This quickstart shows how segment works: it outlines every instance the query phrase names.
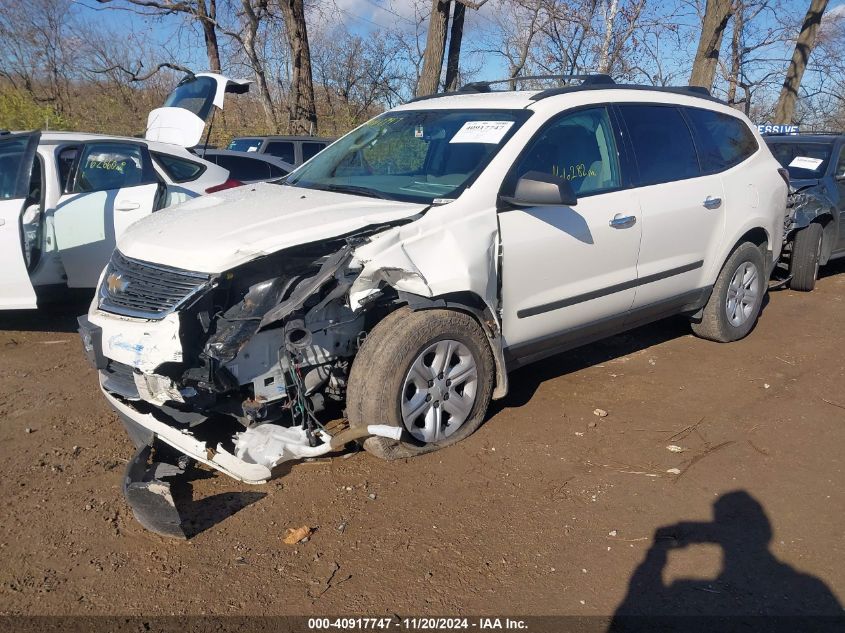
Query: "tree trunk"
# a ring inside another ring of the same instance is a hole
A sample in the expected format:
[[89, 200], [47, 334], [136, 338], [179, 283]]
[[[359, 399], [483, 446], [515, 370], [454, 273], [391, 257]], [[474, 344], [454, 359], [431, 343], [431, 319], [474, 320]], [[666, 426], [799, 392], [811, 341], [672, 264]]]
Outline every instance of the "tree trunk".
[[279, 5], [282, 11], [285, 22], [291, 54], [292, 73], [291, 92], [289, 101], [290, 123], [290, 134], [309, 134], [315, 132], [317, 127], [317, 117], [313, 86], [312, 71], [303, 0], [279, 0]]
[[609, 0], [605, 16], [605, 33], [600, 52], [600, 56], [598, 68], [598, 73], [607, 74], [610, 68], [610, 51], [613, 35], [613, 28], [616, 16], [618, 12], [618, 0]]
[[792, 57], [775, 110], [773, 123], [780, 124], [788, 124], [792, 122], [799, 89], [811, 53], [814, 48], [817, 34], [828, 0], [811, 0], [810, 4], [800, 31]]
[[713, 86], [723, 35], [733, 11], [732, 0], [707, 0], [700, 38], [694, 61], [689, 83], [694, 86], [701, 86], [710, 90]]
[[209, 64], [209, 71], [216, 73], [221, 73], [221, 68], [219, 48], [216, 29], [216, 0], [210, 0], [207, 8], [205, 0], [200, 0], [197, 4], [196, 14], [201, 26], [203, 32]]
[[451, 0], [433, 0], [432, 10], [428, 30], [426, 46], [423, 57], [423, 67], [416, 91], [416, 96], [423, 96], [436, 93], [439, 87], [446, 40], [446, 34], [449, 18]]
[[268, 129], [278, 133], [278, 123], [272, 98], [266, 77], [265, 67], [256, 47], [256, 41], [263, 13], [259, 15], [254, 9], [252, 4], [253, 0], [242, 0], [243, 15], [246, 22], [242, 39], [243, 48], [254, 74], [255, 80], [259, 90], [259, 95], [265, 114], [265, 121]]
[[737, 0], [735, 7], [734, 20], [731, 48], [731, 67], [728, 82], [727, 102], [731, 105], [735, 105], [738, 85], [740, 81], [742, 73], [742, 34], [744, 27], [744, 8], [742, 0]]
[[449, 43], [447, 58], [445, 85], [446, 91], [453, 91], [457, 89], [459, 70], [460, 53], [462, 40], [466, 8], [464, 4], [456, 0], [453, 12], [450, 30]]

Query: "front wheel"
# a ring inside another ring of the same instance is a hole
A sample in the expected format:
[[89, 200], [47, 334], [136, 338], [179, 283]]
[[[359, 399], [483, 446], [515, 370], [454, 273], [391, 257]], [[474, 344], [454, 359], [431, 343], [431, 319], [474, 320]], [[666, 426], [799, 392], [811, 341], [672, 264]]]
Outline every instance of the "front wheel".
[[373, 436], [364, 441], [364, 448], [376, 456], [386, 459], [404, 458], [422, 454], [453, 444], [468, 436], [481, 425], [491, 398], [495, 366], [486, 336], [475, 320], [465, 313], [447, 310], [425, 310], [415, 312], [402, 307], [389, 315], [369, 333], [352, 364], [347, 391], [347, 417], [352, 427], [373, 424], [386, 424], [403, 427], [402, 439], [398, 441]]
[[757, 245], [746, 242], [737, 247], [726, 261], [718, 277], [708, 301], [703, 310], [701, 321], [692, 323], [693, 332], [699, 337], [719, 342], [731, 342], [744, 338], [754, 326], [761, 310], [763, 299], [767, 290], [767, 281], [764, 274], [765, 264], [761, 249]]

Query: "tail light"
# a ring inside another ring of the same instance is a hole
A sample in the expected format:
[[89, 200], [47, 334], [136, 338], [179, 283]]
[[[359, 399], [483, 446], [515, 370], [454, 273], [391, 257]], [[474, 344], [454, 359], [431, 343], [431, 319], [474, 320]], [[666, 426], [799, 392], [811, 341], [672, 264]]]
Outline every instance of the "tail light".
[[206, 193], [209, 194], [241, 186], [245, 184], [235, 179], [229, 178], [226, 181], [219, 185], [213, 186], [206, 189]]
[[781, 167], [777, 170], [779, 174], [783, 179], [787, 185], [788, 187], [790, 184], [790, 177], [789, 173], [787, 169]]

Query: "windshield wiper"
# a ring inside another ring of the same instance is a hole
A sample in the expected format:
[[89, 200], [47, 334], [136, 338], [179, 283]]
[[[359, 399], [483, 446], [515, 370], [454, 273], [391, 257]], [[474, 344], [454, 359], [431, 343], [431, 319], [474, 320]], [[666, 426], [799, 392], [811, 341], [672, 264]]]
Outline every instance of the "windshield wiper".
[[390, 200], [391, 198], [376, 190], [364, 187], [349, 185], [327, 185], [321, 184], [315, 187], [323, 190], [340, 193], [345, 193], [381, 199]]

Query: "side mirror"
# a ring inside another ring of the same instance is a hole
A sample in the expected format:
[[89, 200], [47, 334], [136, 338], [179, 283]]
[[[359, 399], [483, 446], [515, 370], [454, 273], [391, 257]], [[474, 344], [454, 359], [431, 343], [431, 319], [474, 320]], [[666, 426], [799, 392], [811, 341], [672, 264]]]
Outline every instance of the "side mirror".
[[511, 205], [519, 207], [554, 206], [573, 206], [577, 204], [577, 196], [568, 181], [543, 172], [531, 171], [521, 177], [517, 182], [513, 196], [501, 196], [501, 200]]

